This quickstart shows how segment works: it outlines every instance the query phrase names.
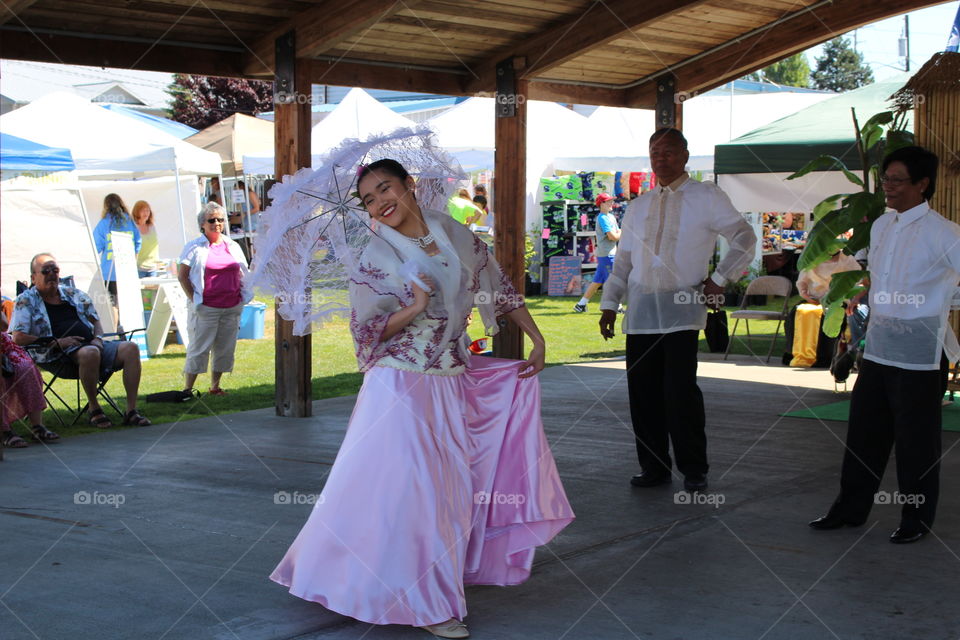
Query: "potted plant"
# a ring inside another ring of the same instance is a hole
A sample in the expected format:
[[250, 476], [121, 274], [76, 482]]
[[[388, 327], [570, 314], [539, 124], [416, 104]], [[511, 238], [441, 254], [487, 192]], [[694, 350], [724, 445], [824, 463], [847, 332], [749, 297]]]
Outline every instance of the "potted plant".
[[525, 286], [524, 294], [527, 296], [541, 295], [540, 264], [538, 257], [537, 243], [534, 242], [534, 238], [540, 239], [541, 231], [538, 225], [531, 225], [530, 231], [525, 235], [524, 242]]
[[[869, 244], [871, 224], [885, 212], [885, 199], [879, 183], [880, 165], [885, 155], [898, 148], [915, 144], [914, 135], [906, 129], [906, 111], [885, 111], [872, 116], [861, 128], [858, 123], [856, 113], [852, 110], [858, 152], [861, 160], [862, 177], [850, 171], [840, 159], [829, 155], [820, 155], [787, 179], [794, 179], [815, 170], [840, 170], [859, 190], [852, 193], [835, 194], [820, 202], [814, 209], [815, 224], [809, 235], [805, 248], [797, 264], [800, 270], [810, 269], [830, 258], [838, 249], [851, 256]], [[833, 338], [839, 334], [844, 316], [843, 302], [863, 289], [858, 284], [864, 277], [869, 278], [869, 271], [849, 271], [833, 274], [829, 291], [821, 301], [824, 311], [823, 332]]]
[[724, 306], [735, 307], [739, 307], [743, 296], [750, 282], [749, 274], [749, 270], [744, 270], [738, 280], [729, 280], [725, 286], [724, 297]]

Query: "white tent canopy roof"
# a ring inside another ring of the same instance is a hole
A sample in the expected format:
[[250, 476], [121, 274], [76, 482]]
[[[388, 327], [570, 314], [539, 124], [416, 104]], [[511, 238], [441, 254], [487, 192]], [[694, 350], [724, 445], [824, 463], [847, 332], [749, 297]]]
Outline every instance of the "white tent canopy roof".
[[227, 175], [243, 173], [243, 154], [271, 154], [274, 146], [274, 123], [240, 113], [236, 113], [186, 138], [186, 141], [200, 148], [217, 153], [220, 157]]
[[0, 117], [0, 130], [38, 143], [70, 149], [76, 164], [78, 175], [83, 178], [116, 179], [154, 177], [170, 175], [177, 171], [182, 174], [216, 175], [220, 173], [220, 157], [215, 153], [198, 148], [156, 128], [102, 108], [77, 95], [59, 92], [47, 95], [23, 107]]
[[[362, 89], [353, 87], [340, 104], [326, 117], [311, 129], [311, 154], [314, 168], [316, 167], [321, 156], [348, 139], [366, 140], [376, 135], [393, 131], [399, 128], [416, 126], [414, 122], [396, 113], [379, 102]], [[243, 173], [254, 175], [272, 175], [275, 170], [274, 153], [270, 152], [243, 155]]]
[[[474, 97], [431, 119], [426, 123], [436, 136], [439, 145], [457, 158], [465, 170], [492, 169], [495, 140], [495, 110], [494, 99]], [[528, 157], [552, 159], [555, 155], [568, 148], [571, 139], [578, 139], [587, 125], [587, 118], [553, 102], [531, 101], [527, 105], [527, 133]]]
[[415, 126], [411, 120], [393, 111], [372, 97], [364, 89], [352, 88], [341, 102], [329, 115], [314, 126], [311, 131], [311, 152], [321, 155], [350, 138], [365, 140], [377, 135], [391, 132], [399, 128]]
[[[802, 93], [785, 92], [731, 96], [717, 95], [702, 95], [685, 101], [683, 107], [683, 132], [689, 143], [690, 160], [688, 164], [689, 169], [712, 171], [715, 145], [724, 143], [758, 127], [833, 96], [831, 93]], [[588, 127], [559, 154], [555, 162], [556, 169], [578, 170], [587, 169], [615, 171], [630, 171], [649, 167], [648, 148], [649, 138], [655, 130], [654, 112], [650, 110], [610, 107], [598, 107], [588, 119]]]

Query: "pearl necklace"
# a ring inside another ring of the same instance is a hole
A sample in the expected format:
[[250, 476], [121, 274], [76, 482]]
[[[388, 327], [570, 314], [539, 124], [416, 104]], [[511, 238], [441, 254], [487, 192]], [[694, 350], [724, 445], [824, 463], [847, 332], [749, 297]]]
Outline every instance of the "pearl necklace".
[[435, 238], [431, 232], [426, 235], [421, 237], [416, 238], [408, 237], [408, 240], [415, 244], [422, 249], [426, 249], [427, 247], [435, 242]]

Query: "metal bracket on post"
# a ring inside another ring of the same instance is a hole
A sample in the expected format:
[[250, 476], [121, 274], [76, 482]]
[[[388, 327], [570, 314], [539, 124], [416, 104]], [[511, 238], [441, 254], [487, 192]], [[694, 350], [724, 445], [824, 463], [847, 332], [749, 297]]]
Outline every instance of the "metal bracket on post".
[[675, 128], [677, 120], [676, 115], [678, 93], [676, 89], [677, 85], [677, 78], [672, 74], [666, 74], [657, 78], [656, 117], [656, 129], [667, 128]]
[[295, 59], [296, 50], [295, 45], [295, 31], [291, 30], [276, 39], [275, 44], [275, 59], [274, 104], [288, 104], [296, 102], [296, 90], [295, 71], [296, 66]]
[[515, 117], [518, 96], [514, 66], [514, 58], [510, 57], [499, 62], [496, 66], [496, 94], [495, 101], [496, 107], [495, 112], [497, 118]]

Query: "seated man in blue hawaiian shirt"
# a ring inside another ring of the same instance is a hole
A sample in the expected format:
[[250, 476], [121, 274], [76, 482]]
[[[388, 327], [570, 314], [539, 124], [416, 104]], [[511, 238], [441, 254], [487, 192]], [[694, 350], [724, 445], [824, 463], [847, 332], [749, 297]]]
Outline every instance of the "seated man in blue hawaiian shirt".
[[38, 366], [55, 372], [61, 367], [75, 365], [89, 403], [91, 425], [106, 429], [113, 425], [98, 403], [98, 381], [108, 373], [122, 368], [127, 408], [123, 424], [145, 426], [152, 424], [136, 408], [141, 369], [139, 349], [135, 343], [123, 341], [103, 341], [99, 317], [89, 296], [76, 288], [61, 284], [59, 276], [60, 270], [54, 257], [47, 253], [40, 253], [31, 260], [31, 281], [34, 286], [17, 297], [11, 331], [15, 342], [23, 347], [44, 338], [53, 339], [33, 352]]

